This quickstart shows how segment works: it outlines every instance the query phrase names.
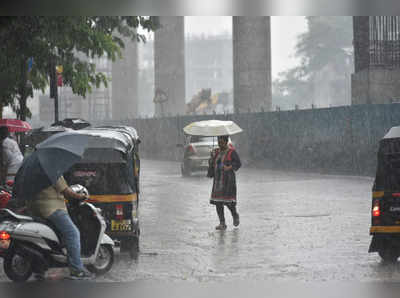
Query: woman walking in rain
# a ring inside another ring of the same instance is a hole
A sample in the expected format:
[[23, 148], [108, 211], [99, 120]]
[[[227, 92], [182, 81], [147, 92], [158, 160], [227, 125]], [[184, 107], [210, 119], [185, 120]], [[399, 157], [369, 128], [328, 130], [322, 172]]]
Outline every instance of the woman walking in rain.
[[234, 148], [228, 145], [229, 136], [225, 135], [226, 136], [218, 136], [218, 142], [219, 148], [213, 151], [209, 160], [208, 177], [213, 178], [213, 184], [210, 203], [216, 206], [216, 209], [220, 223], [216, 228], [216, 230], [224, 230], [228, 227], [225, 222], [224, 211], [224, 206], [227, 206], [232, 215], [234, 227], [239, 225], [239, 215], [236, 209], [236, 180], [235, 173], [241, 166], [240, 158]]

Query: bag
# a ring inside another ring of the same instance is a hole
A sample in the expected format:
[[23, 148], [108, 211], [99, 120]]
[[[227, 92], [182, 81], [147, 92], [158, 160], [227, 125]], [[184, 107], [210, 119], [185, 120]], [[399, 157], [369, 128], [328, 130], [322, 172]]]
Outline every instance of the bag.
[[21, 187], [23, 187], [23, 182], [20, 174], [21, 172], [19, 169], [15, 177], [12, 192], [12, 197], [9, 203], [11, 203], [12, 208], [14, 209], [22, 208], [26, 206], [28, 201], [28, 198], [24, 198], [21, 194], [22, 194]]

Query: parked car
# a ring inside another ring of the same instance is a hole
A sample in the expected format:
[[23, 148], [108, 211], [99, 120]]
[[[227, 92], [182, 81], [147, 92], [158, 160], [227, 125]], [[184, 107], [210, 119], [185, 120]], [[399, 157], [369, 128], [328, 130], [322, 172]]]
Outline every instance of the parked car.
[[[200, 171], [206, 171], [208, 168], [208, 161], [210, 157], [210, 154], [213, 149], [218, 148], [218, 144], [217, 137], [199, 136], [186, 136], [185, 144], [178, 144], [178, 147], [183, 147], [183, 158], [181, 164], [181, 172], [183, 177], [191, 176], [193, 172]], [[228, 144], [232, 145], [230, 138]]]

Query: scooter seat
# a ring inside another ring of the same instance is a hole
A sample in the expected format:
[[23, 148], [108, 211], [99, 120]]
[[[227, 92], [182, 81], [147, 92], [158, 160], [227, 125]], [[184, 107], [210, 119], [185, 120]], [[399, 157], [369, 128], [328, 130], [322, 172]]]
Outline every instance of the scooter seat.
[[33, 218], [29, 216], [21, 215], [17, 214], [9, 209], [0, 209], [0, 214], [2, 217], [5, 216], [9, 216], [19, 221], [33, 221]]
[[41, 218], [41, 217], [21, 215], [17, 214], [9, 209], [0, 209], [0, 217], [11, 217], [19, 221], [31, 221], [40, 223], [44, 224], [48, 226], [53, 230], [57, 237], [59, 241], [60, 245], [61, 248], [65, 247], [62, 240], [62, 235], [61, 233], [52, 222], [46, 219]]

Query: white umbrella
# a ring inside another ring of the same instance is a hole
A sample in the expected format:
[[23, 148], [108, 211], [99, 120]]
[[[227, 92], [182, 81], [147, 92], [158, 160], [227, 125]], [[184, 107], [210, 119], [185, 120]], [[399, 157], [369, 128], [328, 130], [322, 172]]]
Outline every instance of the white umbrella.
[[243, 131], [239, 126], [232, 121], [210, 120], [206, 120], [204, 121], [200, 121], [191, 123], [183, 128], [184, 132], [189, 135], [208, 136], [216, 136], [231, 135], [239, 133]]

